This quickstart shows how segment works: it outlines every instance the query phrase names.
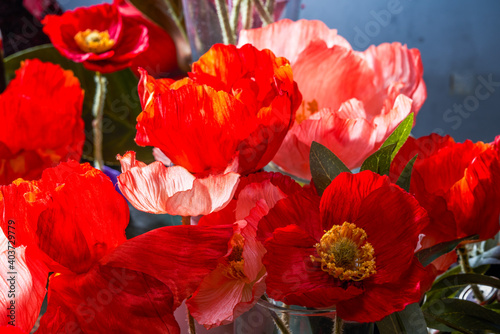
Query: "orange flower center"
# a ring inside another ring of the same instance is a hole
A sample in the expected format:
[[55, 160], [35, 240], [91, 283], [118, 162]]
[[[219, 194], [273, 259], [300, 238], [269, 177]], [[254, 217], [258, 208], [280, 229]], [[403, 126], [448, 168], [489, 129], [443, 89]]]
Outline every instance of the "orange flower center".
[[230, 255], [228, 256], [227, 261], [223, 266], [223, 273], [227, 278], [236, 279], [243, 279], [247, 276], [244, 273], [244, 260], [242, 256], [243, 252], [244, 238], [239, 234], [235, 234], [231, 241], [233, 247]]
[[93, 53], [97, 54], [105, 52], [109, 50], [114, 46], [115, 42], [112, 38], [111, 40], [107, 30], [101, 32], [97, 30], [93, 30], [87, 29], [88, 30], [78, 32], [74, 37], [75, 41], [82, 51], [89, 53]]
[[311, 256], [312, 262], [321, 262], [321, 269], [331, 275], [341, 280], [347, 280], [360, 281], [367, 278], [376, 273], [375, 266], [374, 250], [371, 244], [366, 242], [367, 236], [366, 232], [361, 228], [357, 228], [355, 224], [344, 222], [342, 226], [338, 225], [333, 226], [330, 230], [325, 232], [319, 243], [315, 245], [318, 257]]
[[[316, 100], [311, 100], [313, 101], [309, 102], [302, 101], [301, 109], [297, 110], [296, 116], [296, 120], [299, 124], [303, 121], [310, 117], [312, 115], [319, 111], [319, 109], [318, 104]], [[306, 106], [307, 103], [307, 108]]]

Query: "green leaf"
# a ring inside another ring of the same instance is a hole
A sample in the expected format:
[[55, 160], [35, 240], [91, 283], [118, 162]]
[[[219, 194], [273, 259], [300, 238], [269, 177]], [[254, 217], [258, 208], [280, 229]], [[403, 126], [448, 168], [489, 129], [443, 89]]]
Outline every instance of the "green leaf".
[[336, 176], [343, 172], [351, 172], [338, 157], [326, 147], [318, 143], [313, 141], [311, 146], [310, 155], [310, 166], [312, 179], [320, 196]]
[[427, 327], [425, 319], [421, 309], [417, 303], [408, 305], [403, 311], [394, 313], [377, 322], [377, 326], [380, 334], [427, 334]]
[[391, 161], [392, 161], [400, 149], [406, 141], [410, 134], [413, 126], [414, 118], [414, 114], [410, 113], [399, 125], [391, 134], [386, 140], [382, 146], [383, 147], [390, 146], [388, 145], [397, 144], [393, 152], [391, 157]]
[[447, 242], [444, 242], [425, 249], [418, 251], [415, 255], [422, 264], [423, 266], [427, 266], [436, 259], [441, 256], [451, 251], [461, 242], [467, 240], [476, 240], [480, 237], [477, 235], [467, 237]]
[[363, 163], [359, 171], [370, 170], [381, 175], [388, 175], [389, 173], [392, 156], [393, 151], [396, 147], [396, 144], [392, 144], [381, 148], [377, 151], [368, 157]]
[[182, 1], [178, 0], [130, 0], [130, 3], [152, 21], [169, 33], [175, 43], [178, 63], [180, 69], [186, 71], [190, 71], [191, 51], [188, 39], [184, 28], [182, 6]]
[[[426, 294], [425, 303], [429, 303], [436, 299], [441, 299], [447, 297], [454, 297], [458, 291], [462, 289], [458, 286], [451, 286], [447, 289], [434, 290], [434, 286], [442, 283], [439, 283], [447, 279], [448, 277], [456, 275], [461, 273], [461, 266], [456, 266], [449, 270], [438, 277], [433, 284], [433, 286]], [[489, 265], [483, 265], [471, 269], [476, 274], [482, 275], [486, 273], [490, 267]]]
[[432, 303], [423, 307], [422, 310], [426, 319], [428, 326], [435, 329], [446, 331], [450, 331], [450, 329], [457, 330], [463, 333], [473, 333], [474, 330], [488, 330], [496, 333], [500, 333], [500, 318], [497, 313], [472, 302], [459, 299], [449, 298], [436, 300]]
[[455, 274], [457, 275], [452, 275], [445, 278], [441, 280], [433, 285], [432, 290], [438, 290], [465, 285], [474, 284], [486, 285], [500, 289], [500, 280], [489, 276], [474, 274]]
[[[104, 75], [108, 81], [106, 101], [104, 109], [103, 128], [103, 152], [106, 165], [118, 165], [116, 154], [123, 154], [129, 150], [137, 151], [137, 159], [148, 163], [154, 161], [151, 148], [140, 147], [134, 142], [136, 119], [141, 110], [137, 89], [138, 79], [129, 69]], [[50, 62], [58, 64], [65, 69], [72, 70], [78, 78], [85, 93], [82, 116], [85, 122], [85, 131], [86, 139], [83, 149], [83, 157], [88, 160], [93, 160], [92, 107], [95, 89], [94, 72], [86, 70], [82, 64], [75, 63], [64, 57], [51, 45], [42, 45], [11, 55], [5, 59], [5, 69], [8, 80], [12, 79], [22, 60], [37, 58], [45, 62]]]
[[413, 167], [418, 155], [415, 155], [407, 164], [401, 173], [396, 183], [400, 187], [408, 192], [409, 192], [410, 188], [411, 178]]

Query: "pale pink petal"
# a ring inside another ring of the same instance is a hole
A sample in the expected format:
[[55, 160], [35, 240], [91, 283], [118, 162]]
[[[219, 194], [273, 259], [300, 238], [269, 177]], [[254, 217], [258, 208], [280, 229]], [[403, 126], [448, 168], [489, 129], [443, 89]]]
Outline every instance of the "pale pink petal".
[[[413, 110], [416, 115], [426, 98], [426, 88], [423, 79], [423, 67], [420, 53], [418, 49], [408, 49], [406, 45], [401, 45], [401, 43], [384, 43], [377, 46], [372, 45], [365, 52], [356, 52], [357, 55], [365, 60], [369, 67], [373, 69], [376, 75], [375, 85], [380, 88], [380, 92], [387, 91], [387, 95], [390, 95], [391, 87], [398, 87], [392, 92], [395, 96], [403, 94], [414, 100], [413, 105]], [[378, 105], [374, 106], [374, 113], [380, 112], [380, 100]], [[379, 98], [383, 98], [383, 94], [377, 94]]]
[[161, 162], [166, 166], [172, 166], [173, 164], [171, 160], [161, 151], [161, 149], [155, 147], [154, 149], [153, 147], [153, 155], [156, 161], [160, 161]]
[[286, 58], [293, 64], [297, 60], [298, 56], [312, 41], [321, 40], [325, 42], [328, 47], [335, 45], [339, 45], [348, 49], [352, 49], [350, 45], [343, 37], [338, 35], [336, 29], [329, 29], [323, 22], [316, 20], [306, 21], [308, 20], [300, 20], [295, 22], [288, 19], [284, 19], [277, 22], [270, 24], [263, 28], [244, 30], [240, 32], [238, 43], [239, 46], [249, 43], [260, 49], [270, 49], [277, 56]]
[[387, 138], [397, 127], [412, 111], [412, 100], [404, 95], [399, 95], [396, 99], [393, 106], [383, 111], [378, 115], [374, 117], [372, 121], [375, 128], [375, 134], [376, 148], [380, 147]]
[[122, 173], [118, 177], [118, 184], [121, 191], [134, 207], [142, 211], [153, 213], [167, 213], [173, 215], [192, 216], [205, 215], [223, 208], [232, 199], [239, 180], [239, 174], [233, 173], [210, 175], [204, 178], [196, 178], [184, 168], [180, 166], [166, 167], [160, 162], [155, 162], [147, 166], [143, 163], [135, 160], [135, 152], [129, 152], [123, 157], [117, 156], [122, 164]]
[[286, 197], [286, 194], [276, 186], [272, 184], [270, 180], [266, 180], [259, 183], [252, 183], [246, 186], [239, 194], [235, 213], [236, 220], [240, 220], [244, 219], [249, 215], [251, 210], [255, 207], [258, 201], [262, 200], [266, 204], [268, 208], [272, 208], [278, 200]]
[[[367, 156], [375, 150], [374, 125], [363, 117], [363, 103], [355, 99], [351, 99], [341, 105], [340, 110], [335, 112], [330, 109], [324, 109], [299, 124], [296, 124], [288, 134], [273, 161], [287, 172], [305, 179], [310, 179], [309, 154], [312, 141], [318, 142], [330, 149], [351, 169], [358, 167]], [[360, 118], [355, 118], [356, 114]], [[352, 118], [348, 118], [350, 114]]]
[[[352, 98], [356, 98], [362, 102], [368, 96], [374, 95], [376, 88], [374, 84], [375, 80], [375, 76], [374, 72], [360, 56], [353, 51], [337, 45], [330, 48], [322, 41], [315, 41], [310, 44], [300, 55], [297, 60], [292, 66], [294, 79], [298, 84], [303, 97], [303, 101], [307, 104], [316, 101], [318, 110], [325, 108], [339, 109], [342, 103]], [[300, 117], [301, 110], [297, 110], [297, 117]], [[303, 118], [308, 118], [306, 113]]]
[[241, 234], [245, 239], [245, 243], [243, 248], [243, 252], [242, 256], [244, 260], [244, 272], [247, 277], [250, 281], [254, 281], [259, 278], [262, 274], [262, 269], [264, 268], [262, 262], [263, 257], [266, 252], [265, 248], [262, 243], [256, 240], [256, 230], [251, 224], [246, 224], [241, 230]]
[[228, 279], [223, 273], [221, 269], [216, 269], [205, 278], [198, 289], [191, 298], [187, 300], [186, 304], [192, 315], [197, 321], [208, 329], [224, 324], [229, 323], [233, 321], [233, 311], [236, 306], [242, 299], [242, 293], [246, 283], [241, 280]]
[[[8, 246], [8, 241], [1, 229], [0, 230], [0, 265], [0, 326], [13, 325], [29, 333], [33, 327], [39, 315], [40, 309], [46, 293], [46, 286], [48, 275], [48, 270], [44, 264], [39, 260], [33, 257], [30, 252], [26, 253], [27, 247], [23, 246], [14, 248]], [[10, 310], [12, 301], [14, 301], [14, 311]], [[9, 255], [16, 257], [10, 262]], [[8, 317], [12, 314], [13, 318]]]

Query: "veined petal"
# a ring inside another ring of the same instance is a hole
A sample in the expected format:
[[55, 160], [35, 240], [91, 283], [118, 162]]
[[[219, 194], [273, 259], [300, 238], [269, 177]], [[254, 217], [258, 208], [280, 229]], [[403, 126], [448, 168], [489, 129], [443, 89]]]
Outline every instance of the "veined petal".
[[190, 216], [205, 215], [221, 209], [226, 206], [233, 196], [239, 180], [239, 173], [230, 173], [218, 175], [210, 175], [204, 178], [196, 178], [184, 168], [180, 166], [166, 167], [159, 161], [146, 166], [144, 163], [135, 160], [135, 152], [128, 152], [124, 157], [118, 156], [122, 164], [123, 172], [118, 178], [120, 190], [135, 207], [142, 211], [153, 213], [168, 213], [174, 215]]

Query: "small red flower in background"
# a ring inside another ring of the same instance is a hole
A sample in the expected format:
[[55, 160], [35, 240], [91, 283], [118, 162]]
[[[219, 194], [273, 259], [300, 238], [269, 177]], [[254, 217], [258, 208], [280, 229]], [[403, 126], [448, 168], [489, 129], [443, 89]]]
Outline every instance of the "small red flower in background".
[[222, 210], [203, 217], [199, 221], [198, 226], [234, 225], [234, 233], [228, 249], [228, 254], [219, 260], [219, 264], [202, 282], [198, 288], [187, 301], [186, 305], [197, 322], [209, 329], [213, 327], [229, 323], [245, 312], [252, 308], [265, 291], [265, 269], [262, 263], [262, 258], [265, 252], [262, 243], [256, 240], [256, 229], [258, 221], [280, 200], [302, 189], [299, 185], [288, 177], [278, 173], [263, 173], [255, 174], [242, 178], [234, 199]]
[[16, 76], [9, 84], [7, 88], [0, 96], [0, 184], [8, 184], [19, 177], [29, 180], [38, 179], [45, 168], [52, 167], [62, 161], [70, 159], [79, 160], [82, 153], [82, 148], [85, 138], [83, 121], [81, 117], [84, 94], [79, 82], [72, 72], [63, 70], [60, 66], [49, 63], [43, 63], [36, 59], [24, 61], [16, 72]]
[[[126, 156], [121, 158], [123, 174], [119, 178], [119, 185], [125, 195], [138, 210], [144, 210], [147, 202], [148, 212], [187, 215], [207, 214], [222, 209], [232, 197], [237, 183], [234, 172], [244, 175], [261, 169], [272, 159], [292, 123], [301, 98], [287, 60], [283, 58], [276, 58], [269, 50], [259, 51], [250, 45], [237, 49], [234, 45], [214, 45], [194, 66], [188, 78], [177, 81], [169, 79], [154, 79], [143, 70], [139, 86], [139, 94], [143, 111], [138, 118], [136, 141], [139, 145], [151, 145], [160, 150], [176, 167], [174, 172], [158, 163], [147, 166]], [[184, 204], [170, 198], [183, 196]], [[196, 180], [187, 173], [195, 174]], [[175, 178], [166, 176], [176, 174]], [[191, 192], [176, 194], [187, 190]]]
[[75, 62], [81, 62], [87, 69], [104, 73], [110, 73], [130, 67], [134, 58], [148, 48], [148, 31], [146, 27], [135, 20], [120, 14], [117, 6], [108, 4], [103, 4], [85, 8], [79, 8], [72, 11], [68, 11], [59, 16], [55, 15], [48, 15], [43, 19], [44, 31], [49, 37], [55, 48], [64, 56]]
[[[414, 164], [411, 180], [410, 191], [428, 212], [431, 222], [427, 228], [422, 231], [426, 236], [422, 241], [422, 248], [427, 248], [436, 244], [478, 234], [481, 241], [494, 237], [500, 229], [499, 221], [500, 211], [500, 156], [494, 145], [480, 142], [474, 143], [468, 140], [463, 143], [457, 143], [450, 137], [434, 134], [416, 139], [410, 137], [396, 156], [391, 167], [391, 179], [396, 179], [410, 159], [419, 154]], [[456, 261], [456, 254], [452, 252], [436, 260], [434, 264], [440, 272], [447, 270], [450, 265]]]
[[137, 75], [141, 74], [136, 70], [140, 67], [146, 69], [151, 76], [158, 77], [165, 76], [178, 69], [176, 46], [173, 40], [168, 33], [147, 18], [131, 4], [125, 0], [114, 0], [114, 4], [117, 6], [121, 15], [135, 21], [135, 24], [140, 24], [146, 26], [148, 31], [148, 35], [149, 47], [143, 52], [137, 55], [132, 61], [131, 68]]
[[268, 275], [266, 281], [268, 294], [271, 298], [291, 304], [320, 308], [334, 306], [342, 319], [363, 322], [377, 321], [388, 315], [401, 310], [407, 305], [420, 300], [420, 285], [427, 273], [414, 255], [422, 228], [428, 223], [427, 214], [413, 197], [398, 187], [390, 183], [389, 178], [367, 171], [356, 174], [343, 173], [334, 179], [321, 198], [310, 188], [279, 201], [259, 223], [258, 236], [264, 242], [267, 252], [263, 259]]
[[389, 135], [410, 112], [417, 113], [426, 98], [426, 90], [423, 78], [423, 70], [419, 51], [396, 43], [372, 46], [363, 52], [353, 51], [348, 42], [321, 22], [301, 20], [296, 22], [282, 20], [259, 29], [245, 30], [240, 33], [239, 44], [250, 43], [260, 49], [269, 48], [278, 56], [284, 56], [290, 60], [295, 80], [298, 84], [304, 100], [302, 107], [297, 113], [296, 122], [288, 134], [273, 161], [288, 172], [305, 179], [310, 179], [309, 160], [309, 153], [312, 141], [319, 142], [334, 152], [350, 169], [358, 167], [367, 157], [378, 149]]

